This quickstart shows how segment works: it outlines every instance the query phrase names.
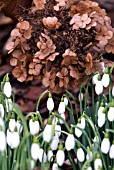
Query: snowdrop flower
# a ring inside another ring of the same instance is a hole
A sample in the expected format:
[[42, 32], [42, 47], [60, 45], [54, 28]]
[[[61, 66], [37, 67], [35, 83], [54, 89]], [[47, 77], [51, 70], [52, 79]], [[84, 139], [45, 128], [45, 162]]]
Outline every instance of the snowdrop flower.
[[30, 119], [29, 122], [29, 126], [31, 135], [34, 135], [39, 133], [40, 127], [38, 120], [36, 120]]
[[98, 80], [99, 73], [98, 75], [98, 73], [96, 74], [92, 77], [92, 82], [93, 84], [97, 84]]
[[52, 94], [50, 93], [49, 92], [49, 97], [47, 101], [47, 108], [51, 113], [54, 108], [54, 102], [52, 98]]
[[61, 127], [58, 123], [56, 126], [55, 124], [55, 135], [59, 137], [60, 137], [61, 133]]
[[0, 131], [0, 152], [4, 152], [6, 149], [6, 137], [4, 132], [2, 131]]
[[100, 95], [103, 91], [103, 86], [101, 81], [98, 81], [95, 86], [95, 91], [97, 95]]
[[51, 140], [53, 135], [52, 124], [48, 124], [48, 122], [44, 129], [43, 133], [43, 137], [44, 141], [49, 143]]
[[2, 104], [0, 104], [0, 117], [2, 117], [3, 119], [4, 115], [4, 108]]
[[65, 111], [65, 106], [64, 99], [62, 97], [60, 104], [59, 102], [58, 112], [59, 114], [63, 114]]
[[35, 165], [34, 160], [31, 160], [30, 162], [31, 170], [33, 170]]
[[77, 126], [75, 129], [75, 134], [78, 138], [79, 137], [82, 135], [82, 130], [78, 129], [77, 127], [82, 128], [80, 129], [85, 129], [86, 124], [84, 116], [83, 118], [82, 116], [80, 120], [79, 118], [77, 125], [75, 126]]
[[[63, 113], [59, 115], [62, 117], [65, 121], [65, 113]], [[60, 120], [60, 124], [64, 124], [63, 120], [61, 118]]]
[[5, 95], [9, 98], [10, 98], [12, 93], [12, 89], [11, 85], [9, 81], [6, 81], [4, 85], [4, 87], [3, 91]]
[[107, 154], [109, 152], [110, 146], [110, 142], [107, 134], [105, 134], [103, 141], [101, 143], [101, 149], [102, 153]]
[[90, 166], [86, 168], [88, 169], [86, 170], [93, 170], [91, 166]]
[[60, 166], [62, 166], [65, 160], [65, 154], [63, 150], [61, 149], [63, 148], [59, 148], [58, 152], [57, 150], [56, 156], [57, 164]]
[[114, 98], [114, 85], [112, 88], [112, 95]]
[[31, 148], [31, 156], [33, 160], [38, 160], [39, 156], [39, 151], [40, 147], [38, 143], [32, 143]]
[[68, 105], [68, 101], [67, 97], [64, 97], [64, 103], [66, 107]]
[[98, 114], [97, 112], [98, 116], [98, 117], [102, 116], [103, 110], [106, 109], [102, 106], [100, 106], [98, 110]]
[[53, 160], [53, 154], [52, 150], [48, 150], [48, 154], [47, 155], [49, 163], [50, 162], [54, 161]]
[[8, 131], [10, 130], [8, 128], [7, 133], [7, 142], [9, 146], [13, 149], [18, 147], [20, 142], [20, 138], [18, 132], [13, 131], [15, 132]]
[[102, 112], [98, 112], [98, 126], [101, 127], [105, 124], [106, 116], [105, 114], [106, 110], [104, 109], [102, 110], [101, 108]]
[[75, 145], [75, 139], [73, 134], [68, 134], [68, 135], [65, 142], [65, 147], [67, 151], [71, 151], [69, 150], [74, 149]]
[[14, 118], [11, 118], [9, 122], [9, 129], [12, 133], [13, 132], [16, 126], [16, 122]]
[[79, 101], [82, 101], [83, 99], [83, 93], [79, 93], [78, 97]]
[[18, 133], [21, 133], [23, 129], [23, 124], [22, 126], [21, 121], [17, 120], [16, 125]]
[[59, 140], [58, 136], [54, 136], [51, 142], [50, 146], [53, 151], [56, 150], [57, 150], [59, 142]]
[[6, 107], [6, 111], [8, 112], [12, 110], [13, 110], [12, 101], [9, 97], [8, 99], [5, 99]]
[[99, 155], [98, 155], [94, 162], [94, 169], [97, 170], [99, 169], [97, 168], [102, 168], [102, 161]]
[[93, 155], [92, 151], [88, 151], [86, 156], [86, 160], [92, 161]]
[[110, 79], [109, 74], [104, 74], [101, 80], [102, 84], [104, 87], [108, 87], [110, 82]]
[[57, 163], [53, 163], [52, 168], [52, 170], [58, 170], [58, 164]]
[[114, 159], [114, 140], [111, 146], [109, 151], [109, 155], [110, 159]]
[[114, 122], [114, 107], [110, 107], [107, 114], [108, 116], [108, 120], [112, 122], [113, 120]]
[[78, 148], [77, 151], [77, 159], [80, 161], [78, 162], [83, 162], [85, 159], [85, 154], [82, 148]]
[[47, 159], [45, 151], [41, 148], [39, 150], [39, 161], [43, 163], [46, 163], [46, 159]]

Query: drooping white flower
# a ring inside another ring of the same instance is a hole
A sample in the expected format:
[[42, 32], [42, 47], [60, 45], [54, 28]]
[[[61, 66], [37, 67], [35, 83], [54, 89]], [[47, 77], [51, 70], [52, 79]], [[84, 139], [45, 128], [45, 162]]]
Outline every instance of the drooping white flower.
[[21, 133], [23, 129], [23, 126], [19, 120], [17, 120], [16, 125], [18, 133]]
[[78, 97], [79, 101], [82, 101], [83, 99], [83, 93], [79, 93]]
[[110, 146], [110, 142], [108, 137], [104, 137], [104, 138], [101, 143], [101, 149], [102, 153], [107, 154], [109, 152]]
[[86, 170], [93, 170], [91, 166], [90, 166], [86, 168], [88, 169]]
[[112, 95], [114, 98], [114, 85], [112, 88]]
[[98, 75], [98, 73], [96, 74], [92, 77], [92, 82], [93, 84], [97, 84], [98, 80], [99, 73]]
[[79, 137], [82, 135], [82, 131], [79, 129], [77, 127], [82, 128], [80, 129], [85, 129], [86, 124], [85, 119], [84, 117], [81, 117], [78, 122], [76, 126], [78, 126], [75, 128], [75, 134], [78, 138]]
[[57, 124], [56, 126], [55, 124], [55, 136], [56, 134], [59, 138], [61, 134], [61, 126]]
[[110, 107], [107, 114], [108, 116], [108, 120], [112, 122], [113, 120], [114, 122], [114, 107]]
[[31, 160], [30, 162], [31, 170], [33, 170], [35, 165], [35, 164], [34, 160]]
[[51, 111], [54, 109], [54, 102], [52, 98], [48, 98], [47, 103], [47, 108], [50, 112]]
[[45, 152], [41, 147], [39, 150], [39, 161], [43, 163], [46, 163], [47, 157]]
[[109, 155], [110, 159], [114, 159], [114, 141], [110, 148], [109, 153]]
[[82, 148], [78, 148], [77, 151], [77, 158], [79, 162], [83, 162], [85, 159], [85, 154]]
[[6, 149], [6, 137], [4, 132], [2, 131], [0, 131], [0, 152], [4, 152]]
[[9, 128], [7, 131], [7, 142], [9, 146], [13, 149], [18, 147], [20, 142], [20, 140], [19, 133], [14, 131], [14, 132], [9, 131]]
[[4, 108], [2, 104], [0, 104], [0, 117], [2, 117], [3, 119], [4, 115]]
[[106, 117], [105, 113], [105, 109], [102, 110], [102, 108], [104, 107], [100, 107], [101, 109], [100, 108], [101, 111], [98, 112], [98, 126], [101, 127], [105, 124]]
[[50, 146], [52, 150], [57, 150], [59, 142], [59, 140], [58, 136], [54, 136], [51, 142]]
[[95, 91], [97, 95], [100, 95], [103, 91], [103, 86], [101, 81], [98, 81], [95, 86]]
[[53, 163], [52, 168], [52, 170], [58, 170], [58, 164], [57, 163]]
[[52, 125], [48, 124], [47, 124], [44, 129], [43, 134], [43, 138], [45, 142], [50, 142], [52, 138]]
[[12, 88], [10, 82], [5, 82], [3, 91], [5, 95], [9, 98], [11, 97], [12, 92]]
[[85, 129], [86, 123], [85, 118], [83, 117], [81, 117], [81, 128], [84, 129]]
[[94, 162], [94, 169], [97, 170], [99, 169], [97, 168], [102, 168], [102, 162], [101, 158], [96, 158]]
[[[65, 113], [63, 113], [59, 115], [62, 117], [65, 121]], [[61, 118], [60, 120], [60, 124], [64, 124], [63, 120]]]
[[38, 120], [35, 120], [35, 121], [31, 119], [29, 121], [29, 126], [31, 135], [34, 135], [39, 133], [40, 127]]
[[100, 106], [98, 110], [98, 117], [102, 116], [103, 110], [106, 109], [102, 106]]
[[11, 132], [13, 132], [16, 126], [16, 122], [15, 119], [11, 118], [9, 122], [9, 128]]
[[104, 74], [101, 80], [102, 84], [104, 87], [108, 87], [109, 83], [110, 83], [110, 79], [109, 74]]
[[13, 108], [13, 107], [11, 98], [7, 98], [9, 99], [5, 99], [6, 107], [6, 111], [8, 112], [14, 109]]
[[64, 97], [64, 103], [66, 107], [68, 105], [68, 101], [67, 97]]
[[40, 147], [38, 143], [32, 143], [31, 148], [31, 156], [33, 160], [38, 160], [39, 156], [39, 151]]
[[53, 160], [53, 154], [52, 150], [48, 150], [48, 152], [47, 157], [49, 162], [52, 162]]
[[65, 154], [63, 150], [58, 150], [56, 154], [57, 165], [58, 164], [60, 166], [62, 166], [65, 160]]
[[73, 134], [68, 134], [68, 135], [65, 142], [65, 147], [67, 151], [71, 151], [69, 150], [74, 149], [75, 145], [75, 139]]
[[59, 114], [63, 114], [65, 111], [65, 105], [64, 101], [62, 101], [59, 103], [58, 112]]

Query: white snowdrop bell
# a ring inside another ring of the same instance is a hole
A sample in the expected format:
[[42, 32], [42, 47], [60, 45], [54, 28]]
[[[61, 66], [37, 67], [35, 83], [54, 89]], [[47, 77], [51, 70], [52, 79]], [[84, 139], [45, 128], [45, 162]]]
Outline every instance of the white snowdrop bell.
[[110, 83], [110, 79], [109, 74], [104, 74], [101, 80], [102, 84], [104, 87], [108, 87], [109, 83]]
[[110, 107], [107, 114], [108, 115], [108, 119], [110, 122], [114, 121], [114, 107]]
[[52, 170], [58, 170], [58, 164], [57, 163], [53, 163], [52, 168]]
[[4, 152], [6, 149], [6, 137], [4, 132], [2, 131], [0, 131], [0, 152]]
[[39, 156], [39, 151], [40, 147], [38, 143], [32, 143], [31, 148], [31, 156], [33, 160], [38, 160]]
[[66, 107], [68, 105], [68, 101], [67, 97], [64, 97], [64, 103]]
[[51, 142], [50, 146], [52, 150], [57, 150], [59, 142], [59, 140], [58, 136], [54, 136]]
[[5, 82], [4, 86], [4, 90], [3, 91], [5, 95], [9, 98], [11, 97], [12, 89], [10, 82]]
[[78, 148], [77, 151], [77, 158], [79, 162], [83, 162], [85, 159], [85, 154], [82, 148]]
[[63, 114], [65, 111], [65, 105], [64, 101], [59, 103], [58, 112], [59, 114]]
[[13, 132], [16, 126], [16, 122], [14, 118], [13, 120], [12, 117], [9, 122], [9, 128], [11, 132]]
[[101, 143], [101, 149], [102, 153], [107, 154], [109, 151], [110, 147], [110, 143], [109, 138], [105, 137]]
[[39, 161], [43, 163], [46, 163], [47, 157], [45, 152], [41, 147], [39, 150]]
[[29, 121], [29, 126], [31, 135], [34, 135], [39, 133], [40, 127], [38, 120], [33, 121], [31, 118]]
[[58, 150], [56, 154], [57, 165], [58, 164], [60, 166], [62, 166], [65, 160], [65, 154], [63, 150]]
[[109, 155], [110, 159], [114, 159], [114, 142], [111, 146], [109, 151]]
[[45, 142], [50, 142], [52, 138], [52, 125], [48, 124], [47, 124], [44, 129], [43, 134], [43, 138]]
[[47, 108], [50, 112], [51, 111], [54, 109], [54, 103], [53, 99], [49, 97], [47, 101]]
[[69, 150], [74, 149], [75, 145], [75, 139], [73, 134], [68, 134], [68, 135], [65, 142], [65, 147], [67, 151], [71, 151]]
[[99, 169], [97, 168], [102, 168], [102, 160], [100, 158], [96, 158], [94, 162], [94, 169], [97, 170]]
[[103, 91], [103, 86], [101, 81], [98, 81], [95, 86], [95, 91], [97, 95], [100, 95]]
[[47, 156], [49, 162], [52, 162], [53, 160], [53, 154], [52, 150], [49, 150]]

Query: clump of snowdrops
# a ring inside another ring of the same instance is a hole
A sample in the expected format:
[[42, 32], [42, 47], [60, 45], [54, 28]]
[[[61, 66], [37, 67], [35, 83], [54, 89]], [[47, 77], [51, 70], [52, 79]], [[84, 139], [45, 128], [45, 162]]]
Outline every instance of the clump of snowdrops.
[[[41, 94], [38, 100], [35, 112], [31, 112], [25, 117], [20, 110], [16, 105], [14, 101], [14, 96], [11, 85], [9, 79], [8, 74], [6, 75], [1, 83], [0, 102], [0, 170], [31, 170], [39, 166], [44, 170], [52, 169], [53, 170], [61, 169], [66, 160], [69, 160], [73, 170], [114, 170], [114, 84], [112, 80], [112, 75], [113, 67], [111, 68], [104, 68], [102, 76], [98, 73], [91, 76], [89, 80], [87, 85], [83, 87], [81, 86], [78, 98], [80, 106], [79, 111], [77, 108], [76, 97], [74, 96], [68, 90], [62, 97], [61, 95], [61, 100], [58, 106], [58, 110], [55, 110], [55, 102], [51, 93], [47, 90]], [[39, 110], [39, 106], [42, 99], [45, 94], [48, 94], [47, 104], [47, 108], [49, 113], [48, 119], [45, 126]], [[89, 94], [91, 88], [91, 102], [92, 103], [88, 102]], [[105, 95], [104, 91], [108, 90], [108, 95]], [[67, 112], [67, 118], [65, 117]]]

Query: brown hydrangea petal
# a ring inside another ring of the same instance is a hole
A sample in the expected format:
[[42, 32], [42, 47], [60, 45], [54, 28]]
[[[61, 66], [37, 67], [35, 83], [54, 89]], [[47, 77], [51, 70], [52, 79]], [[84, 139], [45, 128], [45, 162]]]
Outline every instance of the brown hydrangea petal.
[[20, 37], [21, 35], [18, 29], [16, 28], [11, 31], [11, 36], [16, 37]]
[[46, 0], [33, 0], [34, 3], [38, 10], [40, 10], [44, 9], [45, 3], [46, 5]]
[[20, 29], [27, 30], [29, 29], [30, 25], [28, 21], [22, 21], [20, 22], [15, 26]]
[[90, 68], [88, 69], [92, 68], [93, 65], [92, 56], [90, 53], [88, 53], [85, 58], [86, 63], [86, 67], [87, 69]]
[[46, 27], [50, 29], [55, 29], [53, 28], [57, 29], [62, 25], [60, 24], [62, 23], [58, 22], [58, 18], [56, 17], [46, 17], [48, 18], [43, 18], [43, 23]]
[[54, 61], [57, 55], [59, 55], [59, 53], [57, 52], [52, 54], [47, 58], [47, 60]]
[[6, 46], [6, 50], [10, 51], [7, 53], [11, 53], [14, 49], [15, 47], [15, 43], [13, 42], [8, 42], [8, 44]]
[[11, 58], [10, 62], [11, 66], [16, 66], [17, 64], [17, 59], [15, 58]]
[[48, 87], [50, 83], [49, 78], [50, 80], [50, 72], [46, 72], [42, 80], [42, 84], [46, 87]]

